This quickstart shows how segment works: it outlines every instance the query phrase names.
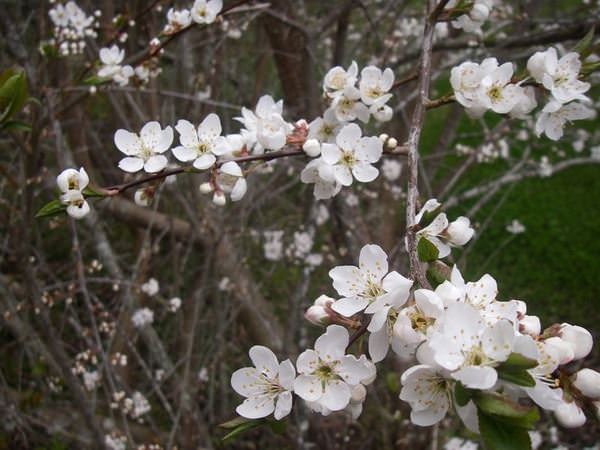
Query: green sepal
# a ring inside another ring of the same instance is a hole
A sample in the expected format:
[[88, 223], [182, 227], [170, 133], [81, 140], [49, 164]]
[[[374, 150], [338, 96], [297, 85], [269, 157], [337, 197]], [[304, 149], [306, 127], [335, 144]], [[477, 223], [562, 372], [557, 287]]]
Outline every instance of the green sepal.
[[495, 417], [486, 414], [478, 409], [478, 416], [479, 428], [482, 439], [485, 446], [486, 450], [531, 450], [531, 442], [528, 431], [524, 428], [513, 426], [499, 420]]
[[459, 407], [463, 407], [467, 405], [473, 396], [473, 391], [466, 388], [464, 386], [461, 382], [456, 382], [454, 392], [454, 398], [456, 403]]
[[575, 46], [572, 51], [580, 54], [582, 60], [591, 54], [591, 46], [594, 36], [595, 30], [593, 26], [586, 34]]
[[439, 251], [436, 246], [424, 237], [421, 237], [417, 245], [417, 252], [419, 260], [423, 262], [429, 262], [436, 261], [439, 255]]

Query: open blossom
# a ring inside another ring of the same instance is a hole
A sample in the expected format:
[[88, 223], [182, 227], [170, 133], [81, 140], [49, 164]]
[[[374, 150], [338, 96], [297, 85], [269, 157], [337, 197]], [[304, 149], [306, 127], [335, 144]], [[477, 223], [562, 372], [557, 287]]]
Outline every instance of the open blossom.
[[281, 100], [277, 102], [269, 95], [264, 95], [259, 99], [254, 112], [246, 108], [242, 108], [242, 117], [235, 118], [246, 128], [241, 130], [241, 135], [249, 149], [253, 148], [256, 153], [261, 153], [265, 150], [280, 150], [286, 143], [287, 135], [291, 133], [293, 129], [292, 125], [286, 122], [282, 117], [283, 109], [283, 103]]
[[370, 114], [369, 108], [361, 101], [361, 93], [355, 86], [351, 85], [344, 88], [343, 91], [336, 95], [333, 99], [331, 106], [335, 113], [337, 118], [340, 122], [350, 122], [356, 120], [357, 118], [364, 123], [368, 122]]
[[375, 314], [382, 310], [383, 322], [390, 307], [398, 307], [406, 302], [412, 282], [394, 271], [388, 273], [388, 266], [387, 255], [380, 246], [371, 244], [364, 246], [361, 250], [359, 260], [359, 266], [339, 266], [332, 269], [329, 274], [333, 281], [333, 287], [342, 297], [331, 306], [333, 310], [347, 317], [366, 309], [368, 313]]
[[377, 102], [386, 102], [393, 96], [388, 92], [392, 89], [394, 81], [394, 73], [390, 68], [386, 68], [383, 72], [378, 68], [374, 66], [367, 66], [361, 72], [361, 76], [359, 86], [362, 101], [367, 105], [371, 105]]
[[382, 142], [376, 137], [362, 137], [362, 132], [359, 126], [355, 124], [348, 124], [342, 128], [336, 139], [336, 144], [322, 144], [322, 160], [328, 164], [319, 166], [319, 176], [328, 182], [337, 182], [345, 187], [351, 185], [354, 177], [358, 182], [371, 182], [379, 175], [379, 170], [371, 165], [380, 160], [383, 150]]
[[137, 328], [141, 328], [147, 325], [152, 324], [154, 319], [154, 315], [153, 311], [148, 308], [142, 308], [135, 311], [131, 318], [133, 325]]
[[519, 102], [521, 97], [524, 95], [523, 88], [514, 84], [510, 83], [514, 71], [512, 63], [506, 63], [501, 65], [485, 75], [481, 80], [479, 97], [481, 106], [500, 114], [509, 113]]
[[569, 122], [576, 120], [581, 120], [593, 118], [596, 114], [594, 110], [578, 102], [572, 102], [564, 105], [556, 101], [550, 101], [543, 109], [537, 120], [535, 127], [535, 132], [538, 137], [544, 133], [550, 139], [556, 141], [562, 137], [564, 132], [564, 126]]
[[303, 184], [314, 184], [314, 197], [319, 200], [332, 198], [339, 193], [342, 187], [341, 183], [335, 180], [325, 180], [319, 175], [322, 167], [326, 166], [324, 170], [330, 171], [328, 163], [324, 161], [323, 156], [312, 160], [308, 163], [306, 167], [302, 170], [300, 178]]
[[89, 178], [83, 166], [78, 172], [76, 169], [66, 169], [57, 176], [57, 184], [62, 194], [60, 198], [61, 203], [67, 205], [66, 212], [72, 217], [79, 220], [89, 213], [90, 209], [89, 205], [84, 196], [83, 191], [89, 183]]
[[411, 422], [420, 426], [430, 426], [442, 420], [446, 415], [452, 404], [451, 395], [453, 384], [436, 368], [426, 365], [415, 365], [404, 372], [401, 377], [402, 389], [399, 397], [410, 404], [411, 408]]
[[335, 143], [336, 136], [341, 128], [342, 124], [338, 119], [333, 109], [329, 108], [324, 112], [323, 117], [318, 117], [311, 122], [310, 121], [307, 139], [315, 139], [322, 143]]
[[221, 0], [195, 0], [195, 1], [190, 11], [192, 20], [199, 24], [209, 24], [215, 21], [217, 15], [221, 12], [223, 5]]
[[552, 47], [543, 52], [537, 52], [529, 58], [527, 65], [527, 69], [535, 80], [549, 90], [556, 101], [560, 103], [567, 103], [574, 100], [587, 100], [587, 97], [583, 94], [589, 90], [591, 86], [590, 84], [579, 80], [579, 73], [582, 65], [579, 54], [574, 52], [567, 53], [559, 59], [555, 48]]
[[170, 8], [167, 13], [167, 17], [168, 23], [165, 27], [164, 31], [166, 34], [170, 34], [187, 27], [191, 24], [192, 20], [191, 14], [189, 10], [185, 9], [177, 10], [173, 8]]
[[254, 367], [248, 367], [236, 370], [231, 377], [231, 385], [236, 392], [247, 398], [236, 409], [237, 414], [250, 419], [256, 419], [265, 417], [273, 413], [275, 418], [279, 420], [288, 415], [292, 407], [292, 393], [295, 376], [295, 368], [289, 359], [279, 363], [276, 357], [271, 350], [263, 346], [254, 346], [248, 351]]
[[314, 350], [309, 349], [300, 354], [296, 364], [299, 375], [294, 382], [294, 392], [308, 402], [316, 402], [331, 411], [338, 411], [347, 407], [352, 397], [352, 387], [372, 377], [372, 367], [353, 355], [346, 355], [346, 349], [349, 343], [349, 335], [346, 329], [338, 325], [329, 325], [325, 333], [316, 340]]
[[[438, 252], [438, 258], [444, 258], [450, 254], [452, 246], [461, 246], [466, 244], [473, 236], [474, 230], [471, 226], [469, 219], [463, 216], [459, 217], [453, 222], [449, 222], [445, 213], [439, 213], [429, 224], [417, 232], [417, 239], [425, 238], [437, 248]], [[430, 199], [423, 207], [416, 217], [416, 221], [420, 222], [425, 213], [430, 213], [439, 208], [440, 204], [434, 199]]]
[[159, 172], [167, 166], [168, 160], [163, 154], [170, 148], [173, 140], [173, 129], [169, 126], [163, 129], [158, 122], [154, 121], [146, 123], [141, 130], [139, 135], [120, 128], [115, 134], [114, 139], [115, 144], [119, 150], [127, 156], [119, 162], [119, 168], [127, 172], [134, 173], [142, 169], [149, 173], [154, 173]]
[[229, 194], [231, 200], [235, 202], [241, 200], [247, 191], [247, 183], [240, 166], [235, 161], [228, 161], [221, 166], [215, 181], [216, 181], [217, 189], [215, 189], [215, 196], [225, 194]]
[[353, 61], [347, 70], [339, 66], [330, 69], [324, 78], [323, 87], [324, 90], [327, 95], [333, 98], [342, 94], [347, 87], [354, 87], [357, 81], [358, 69], [357, 63]]
[[[457, 28], [462, 29], [466, 32], [480, 32], [482, 26], [488, 18], [492, 9], [494, 4], [494, 0], [475, 0], [472, 5], [471, 10], [467, 13], [460, 16], [452, 22], [452, 25]], [[451, 0], [445, 8], [453, 8], [459, 3], [458, 0]]]
[[221, 136], [222, 129], [219, 117], [215, 113], [210, 113], [200, 124], [197, 129], [187, 120], [179, 120], [175, 128], [178, 132], [181, 145], [172, 149], [172, 153], [177, 159], [183, 162], [193, 161], [193, 165], [196, 169], [201, 170], [207, 169], [214, 165], [216, 161], [216, 157], [225, 154], [230, 150], [225, 137]]
[[113, 45], [112, 47], [108, 48], [101, 48], [99, 54], [100, 60], [103, 65], [98, 72], [98, 76], [105, 78], [111, 78], [117, 73], [121, 70], [121, 64], [124, 58], [125, 54], [124, 50], [120, 49], [117, 45]]
[[150, 278], [148, 281], [141, 285], [140, 290], [144, 293], [149, 296], [152, 296], [156, 295], [159, 291], [159, 282], [154, 278]]

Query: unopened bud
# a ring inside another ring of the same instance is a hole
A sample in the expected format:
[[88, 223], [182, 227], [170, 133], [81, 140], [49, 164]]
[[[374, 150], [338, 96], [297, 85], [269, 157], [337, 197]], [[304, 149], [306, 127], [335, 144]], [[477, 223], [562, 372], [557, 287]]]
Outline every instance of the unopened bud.
[[352, 388], [351, 395], [351, 402], [356, 403], [361, 403], [365, 400], [367, 393], [366, 387], [361, 384], [358, 384]]
[[384, 144], [385, 144], [389, 137], [389, 135], [385, 133], [383, 133], [379, 135], [379, 140]]
[[395, 149], [398, 145], [398, 143], [397, 139], [391, 137], [387, 140], [386, 144], [387, 148], [391, 149]]
[[454, 221], [450, 223], [446, 231], [449, 240], [451, 244], [459, 246], [465, 245], [472, 237], [474, 233], [474, 229], [470, 225], [470, 221], [467, 217], [461, 216]]
[[316, 325], [327, 325], [329, 321], [329, 315], [326, 309], [322, 306], [312, 305], [305, 311], [304, 317], [310, 322]]
[[560, 425], [566, 428], [574, 428], [579, 427], [585, 424], [586, 420], [586, 416], [578, 405], [574, 402], [563, 402], [554, 412], [555, 417]]
[[593, 338], [589, 331], [582, 327], [578, 326], [574, 326], [564, 322], [561, 327], [561, 336], [563, 340], [567, 342], [572, 346], [575, 360], [581, 359], [585, 357], [590, 353], [593, 346]]
[[314, 301], [314, 305], [325, 307], [327, 306], [331, 306], [335, 301], [333, 298], [326, 295], [321, 295]]
[[519, 321], [519, 331], [524, 334], [527, 334], [533, 336], [538, 336], [541, 331], [541, 323], [539, 317], [526, 315]]
[[490, 13], [490, 12], [489, 8], [485, 5], [479, 3], [474, 5], [469, 14], [472, 20], [479, 22], [484, 22], [488, 17]]
[[559, 337], [552, 337], [545, 340], [544, 342], [554, 348], [557, 352], [558, 361], [560, 365], [566, 364], [572, 361], [574, 357], [574, 353], [573, 348], [570, 344]]
[[135, 203], [139, 206], [147, 207], [150, 203], [153, 197], [153, 193], [148, 190], [149, 189], [143, 188], [135, 191], [134, 198]]
[[588, 368], [584, 368], [575, 373], [574, 378], [573, 385], [585, 396], [591, 399], [600, 399], [600, 373]]
[[210, 182], [206, 182], [201, 184], [200, 183], [199, 189], [201, 193], [206, 194], [207, 194], [213, 191], [213, 187]]
[[219, 191], [217, 192], [215, 192], [213, 198], [213, 203], [219, 206], [224, 206], [226, 203], [226, 198], [224, 193]]
[[317, 139], [308, 139], [303, 145], [303, 149], [306, 154], [311, 157], [316, 157], [320, 155], [321, 151], [321, 146]]

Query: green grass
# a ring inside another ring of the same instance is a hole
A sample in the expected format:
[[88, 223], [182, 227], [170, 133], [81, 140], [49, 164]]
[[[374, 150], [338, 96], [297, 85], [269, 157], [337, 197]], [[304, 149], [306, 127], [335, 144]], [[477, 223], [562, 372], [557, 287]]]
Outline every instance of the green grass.
[[[491, 273], [498, 281], [501, 299], [516, 298], [526, 300], [530, 306], [530, 312], [540, 316], [546, 325], [555, 321], [567, 321], [580, 324], [600, 333], [600, 241], [598, 234], [600, 230], [600, 166], [583, 166], [572, 168], [548, 178], [539, 178], [526, 180], [515, 186], [497, 212], [492, 224], [475, 244], [469, 256], [464, 273], [466, 279], [476, 279], [484, 273]], [[527, 227], [526, 232], [506, 242], [511, 236], [504, 228], [514, 218], [518, 219]], [[502, 191], [473, 219], [477, 222], [484, 220], [503, 195]], [[499, 251], [495, 250], [503, 243], [507, 244]]]

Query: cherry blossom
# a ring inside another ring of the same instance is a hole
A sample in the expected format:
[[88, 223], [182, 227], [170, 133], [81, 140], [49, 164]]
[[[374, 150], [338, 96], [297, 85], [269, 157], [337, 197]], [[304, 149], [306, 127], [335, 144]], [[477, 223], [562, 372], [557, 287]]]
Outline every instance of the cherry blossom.
[[347, 87], [353, 87], [357, 81], [358, 69], [358, 65], [353, 61], [347, 70], [346, 70], [339, 66], [330, 69], [324, 78], [323, 87], [324, 90], [327, 95], [334, 98], [341, 95]]
[[377, 102], [384, 103], [388, 101], [393, 96], [388, 93], [392, 88], [394, 81], [394, 73], [390, 68], [386, 68], [383, 72], [378, 68], [374, 66], [369, 66], [362, 69], [359, 87], [362, 101], [369, 106]]
[[574, 102], [564, 105], [556, 101], [550, 101], [543, 109], [537, 120], [535, 127], [535, 132], [538, 137], [544, 134], [550, 139], [556, 141], [562, 137], [564, 132], [564, 127], [567, 123], [576, 120], [581, 120], [593, 118], [596, 114], [594, 110], [581, 103]]
[[175, 128], [178, 132], [181, 145], [172, 149], [173, 155], [180, 161], [184, 162], [193, 161], [193, 166], [199, 170], [204, 170], [209, 168], [215, 164], [217, 156], [223, 155], [229, 151], [229, 146], [225, 138], [221, 134], [222, 129], [219, 117], [216, 114], [212, 113], [205, 117], [197, 129], [188, 120], [179, 120]]
[[262, 346], [253, 346], [248, 353], [254, 366], [240, 369], [234, 372], [231, 378], [231, 385], [236, 392], [247, 398], [236, 409], [237, 414], [250, 419], [259, 419], [274, 413], [275, 419], [279, 420], [288, 415], [292, 407], [292, 393], [295, 376], [295, 368], [289, 359], [279, 363], [276, 357], [269, 348]]
[[192, 20], [199, 24], [209, 24], [215, 21], [217, 15], [221, 12], [223, 5], [221, 0], [195, 0], [195, 1], [190, 11]]
[[114, 139], [115, 144], [120, 151], [127, 156], [119, 162], [119, 166], [123, 171], [134, 173], [143, 169], [148, 173], [154, 173], [159, 172], [167, 166], [168, 159], [162, 154], [170, 149], [173, 139], [173, 129], [169, 126], [163, 129], [158, 122], [152, 121], [144, 125], [141, 130], [139, 135], [120, 128], [115, 134]]
[[452, 383], [436, 369], [427, 365], [415, 365], [404, 372], [401, 377], [402, 387], [400, 398], [410, 404], [411, 408], [411, 422], [420, 426], [430, 426], [442, 420], [446, 415], [451, 405], [451, 395]]

